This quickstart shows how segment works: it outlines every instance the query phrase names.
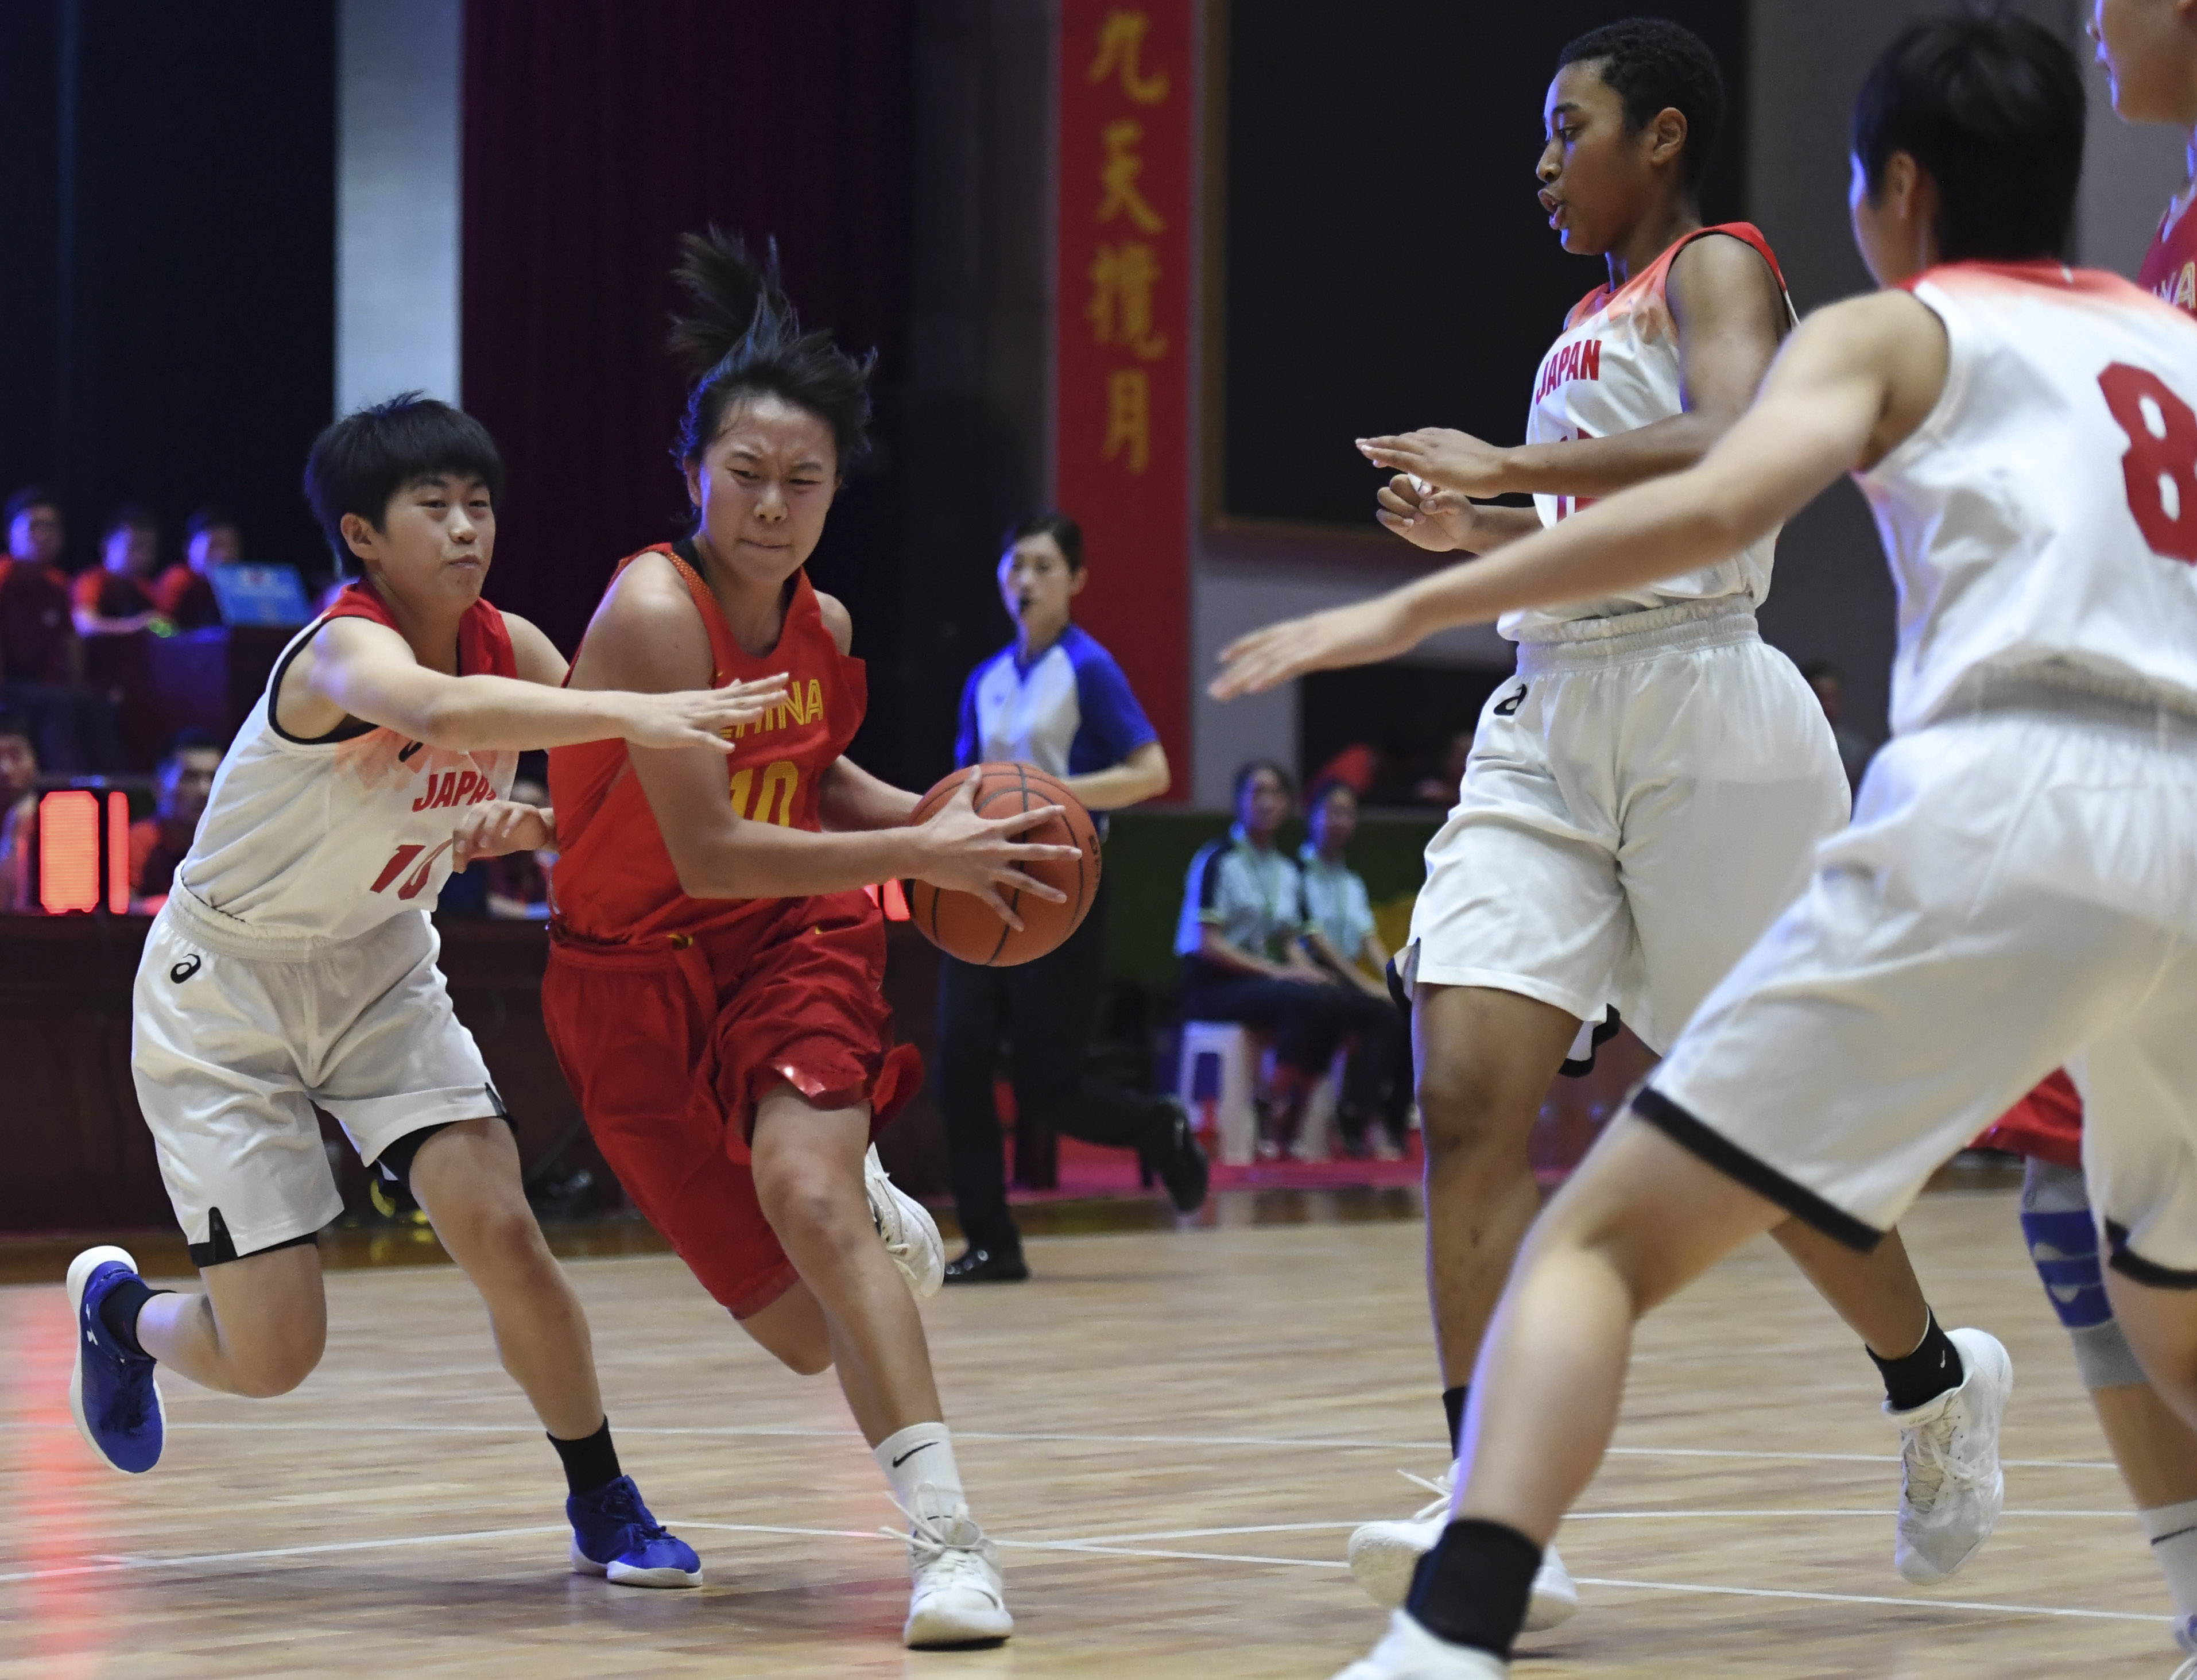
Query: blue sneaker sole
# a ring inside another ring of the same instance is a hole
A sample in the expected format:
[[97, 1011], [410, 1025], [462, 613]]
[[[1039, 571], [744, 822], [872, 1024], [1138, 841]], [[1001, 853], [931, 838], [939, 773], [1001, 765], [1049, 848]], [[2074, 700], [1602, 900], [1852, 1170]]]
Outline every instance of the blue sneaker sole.
[[[131, 1470], [114, 1462], [96, 1437], [85, 1414], [83, 1401], [84, 1363], [82, 1320], [83, 1297], [91, 1273], [102, 1265], [117, 1261], [136, 1272], [134, 1257], [119, 1247], [106, 1246], [90, 1248], [78, 1255], [70, 1266], [67, 1283], [76, 1344], [69, 1388], [70, 1411], [81, 1436], [101, 1462], [115, 1473], [130, 1476], [142, 1474], [156, 1466], [158, 1459], [141, 1470]], [[155, 1412], [165, 1440], [165, 1404], [156, 1382], [154, 1387]]]
[[613, 1584], [657, 1589], [680, 1589], [698, 1588], [704, 1584], [703, 1573], [699, 1569], [691, 1573], [672, 1568], [639, 1568], [615, 1561], [606, 1566], [590, 1559], [580, 1550], [576, 1538], [569, 1550], [571, 1567], [577, 1573], [609, 1579]]

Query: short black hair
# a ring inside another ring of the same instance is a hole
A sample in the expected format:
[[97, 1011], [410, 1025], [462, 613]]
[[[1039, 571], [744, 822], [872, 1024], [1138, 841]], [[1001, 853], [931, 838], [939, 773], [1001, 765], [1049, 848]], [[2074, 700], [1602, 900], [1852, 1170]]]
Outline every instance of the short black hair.
[[1664, 18], [1638, 17], [1618, 21], [1578, 36], [1561, 50], [1556, 70], [1578, 63], [1591, 63], [1602, 80], [1622, 98], [1628, 130], [1638, 132], [1665, 108], [1678, 109], [1686, 119], [1687, 135], [1680, 161], [1686, 186], [1696, 187], [1703, 177], [1724, 125], [1727, 98], [1715, 55], [1696, 33]]
[[158, 533], [159, 527], [158, 517], [150, 507], [142, 503], [130, 501], [116, 508], [103, 526], [101, 536], [102, 543], [119, 531], [125, 529]]
[[1872, 198], [1880, 192], [1891, 156], [1905, 151], [1936, 182], [1939, 195], [1938, 254], [1942, 261], [2063, 259], [2067, 257], [2084, 154], [2086, 97], [2083, 72], [2067, 46], [2044, 27], [2017, 14], [1940, 18], [1910, 26], [1884, 51], [1862, 86], [1853, 112], [1852, 148]]
[[1306, 796], [1305, 808], [1308, 814], [1319, 808], [1333, 793], [1339, 791], [1349, 793], [1356, 802], [1359, 798], [1359, 791], [1354, 785], [1338, 776], [1327, 776], [1314, 783]]
[[1081, 571], [1085, 565], [1083, 536], [1079, 524], [1071, 517], [1056, 509], [1028, 514], [1009, 528], [1003, 539], [1002, 553], [1012, 550], [1016, 544], [1028, 538], [1050, 536], [1060, 550], [1073, 573]]
[[682, 467], [699, 461], [722, 430], [728, 413], [744, 398], [774, 395], [824, 420], [833, 434], [838, 477], [867, 450], [874, 350], [857, 357], [841, 349], [826, 330], [804, 331], [781, 283], [776, 242], [768, 240], [762, 261], [751, 258], [740, 237], [710, 226], [704, 234], [683, 234], [673, 279], [690, 300], [686, 312], [674, 316], [669, 347], [687, 367], [693, 380], [673, 455]]
[[186, 544], [208, 530], [223, 528], [239, 529], [237, 521], [225, 509], [215, 505], [206, 505], [194, 511], [186, 520], [183, 529], [183, 538]]
[[304, 478], [304, 494], [336, 558], [339, 574], [352, 565], [353, 559], [340, 530], [344, 516], [357, 513], [377, 530], [383, 530], [390, 501], [409, 486], [440, 475], [474, 478], [488, 488], [492, 504], [501, 504], [506, 470], [500, 452], [484, 426], [461, 410], [414, 390], [349, 414], [324, 429], [312, 445]]
[[1232, 804], [1240, 806], [1245, 789], [1255, 777], [1262, 771], [1272, 772], [1280, 781], [1284, 791], [1294, 802], [1296, 790], [1295, 778], [1288, 769], [1278, 762], [1269, 759], [1255, 759], [1242, 764], [1235, 773], [1232, 786]]
[[46, 486], [32, 485], [21, 488], [10, 495], [5, 505], [4, 514], [0, 514], [0, 523], [11, 527], [16, 518], [36, 507], [45, 507], [52, 508], [58, 513], [61, 509], [61, 498]]
[[196, 750], [210, 750], [219, 752], [225, 750], [221, 742], [213, 733], [199, 726], [186, 726], [177, 732], [169, 743], [160, 762], [162, 768], [177, 760], [186, 752]]

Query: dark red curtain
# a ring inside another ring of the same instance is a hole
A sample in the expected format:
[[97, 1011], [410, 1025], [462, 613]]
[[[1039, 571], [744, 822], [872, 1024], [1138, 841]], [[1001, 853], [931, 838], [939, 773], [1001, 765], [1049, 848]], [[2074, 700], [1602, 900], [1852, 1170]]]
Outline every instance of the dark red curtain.
[[[468, 0], [465, 46], [463, 400], [497, 436], [511, 466], [490, 596], [536, 622], [569, 652], [617, 559], [670, 532], [686, 498], [668, 454], [682, 397], [679, 377], [664, 350], [675, 235], [710, 222], [780, 246], [788, 289], [807, 325], [830, 327], [849, 348], [878, 347], [885, 385], [898, 379], [909, 304], [913, 28], [908, 0]], [[846, 592], [863, 637], [862, 600], [886, 598], [896, 562], [890, 478], [874, 466], [844, 493], [814, 566], [820, 585]]]

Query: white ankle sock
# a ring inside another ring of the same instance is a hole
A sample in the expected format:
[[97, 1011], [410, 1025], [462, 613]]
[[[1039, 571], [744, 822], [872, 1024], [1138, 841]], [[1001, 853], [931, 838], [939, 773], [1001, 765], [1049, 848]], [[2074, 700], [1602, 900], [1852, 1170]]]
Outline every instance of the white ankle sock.
[[2137, 1515], [2151, 1544], [2153, 1553], [2167, 1580], [2179, 1614], [2184, 1617], [2197, 1615], [2197, 1500], [2140, 1510]]
[[913, 1424], [886, 1438], [872, 1451], [901, 1506], [914, 1515], [928, 1518], [949, 1516], [967, 1508], [948, 1428], [942, 1421]]

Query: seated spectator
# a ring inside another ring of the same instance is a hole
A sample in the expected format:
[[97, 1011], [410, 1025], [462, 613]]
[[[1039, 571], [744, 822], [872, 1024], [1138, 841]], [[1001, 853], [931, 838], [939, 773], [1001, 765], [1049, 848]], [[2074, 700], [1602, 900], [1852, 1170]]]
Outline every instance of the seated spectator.
[[[1309, 836], [1299, 852], [1307, 927], [1303, 941], [1313, 957], [1336, 978], [1385, 1005], [1390, 1004], [1384, 976], [1390, 956], [1377, 936], [1367, 887], [1344, 860], [1359, 820], [1357, 793], [1339, 779], [1316, 785], [1308, 802]], [[1365, 1085], [1383, 1092], [1378, 1114], [1338, 1113], [1346, 1144], [1354, 1154], [1369, 1149], [1382, 1160], [1400, 1157], [1412, 1086], [1407, 1037], [1400, 1033], [1382, 1047], [1361, 1040], [1352, 1055], [1362, 1058], [1372, 1049], [1385, 1048], [1393, 1059], [1387, 1068], [1367, 1070]]]
[[1404, 1022], [1393, 1005], [1344, 982], [1316, 963], [1303, 942], [1307, 926], [1299, 868], [1275, 848], [1275, 837], [1292, 810], [1293, 791], [1287, 772], [1268, 762], [1243, 766], [1235, 780], [1236, 822], [1227, 836], [1202, 847], [1190, 865], [1175, 948], [1183, 963], [1183, 1010], [1186, 1019], [1243, 1022], [1274, 1034], [1276, 1067], [1273, 1109], [1260, 1152], [1269, 1159], [1296, 1138], [1306, 1097], [1348, 1034], [1362, 1034], [1365, 1053], [1353, 1062], [1341, 1108], [1360, 1119], [1380, 1111], [1383, 1074], [1394, 1065]]
[[1446, 809], [1452, 808], [1460, 799], [1462, 783], [1475, 733], [1471, 729], [1454, 733], [1446, 750], [1439, 771], [1417, 781], [1413, 789], [1414, 802]]
[[7, 557], [0, 565], [0, 699], [24, 716], [44, 769], [61, 775], [121, 768], [121, 753], [113, 706], [81, 686], [81, 646], [72, 628], [69, 580], [59, 566], [66, 532], [57, 498], [35, 488], [20, 490], [9, 500], [4, 513]]
[[130, 832], [132, 909], [148, 914], [155, 912], [171, 892], [175, 870], [190, 849], [223, 752], [213, 736], [201, 729], [187, 728], [178, 733], [157, 769], [155, 814], [132, 825]]
[[148, 510], [133, 503], [117, 511], [101, 537], [101, 564], [78, 576], [72, 588], [73, 626], [79, 637], [131, 634], [148, 629], [161, 619], [152, 583], [159, 549], [158, 522]]
[[37, 817], [35, 785], [38, 772], [37, 753], [27, 721], [19, 713], [0, 712], [0, 912], [30, 909], [30, 859], [35, 847]]
[[196, 510], [185, 524], [184, 559], [160, 573], [153, 591], [158, 609], [182, 632], [219, 626], [223, 621], [212, 580], [214, 568], [237, 562], [241, 557], [241, 531], [233, 519], [220, 508], [207, 507]]
[[1802, 675], [1815, 693], [1833, 733], [1835, 743], [1852, 792], [1856, 790], [1876, 748], [1865, 737], [1841, 722], [1842, 683], [1838, 669], [1827, 661], [1815, 661], [1802, 668]]

